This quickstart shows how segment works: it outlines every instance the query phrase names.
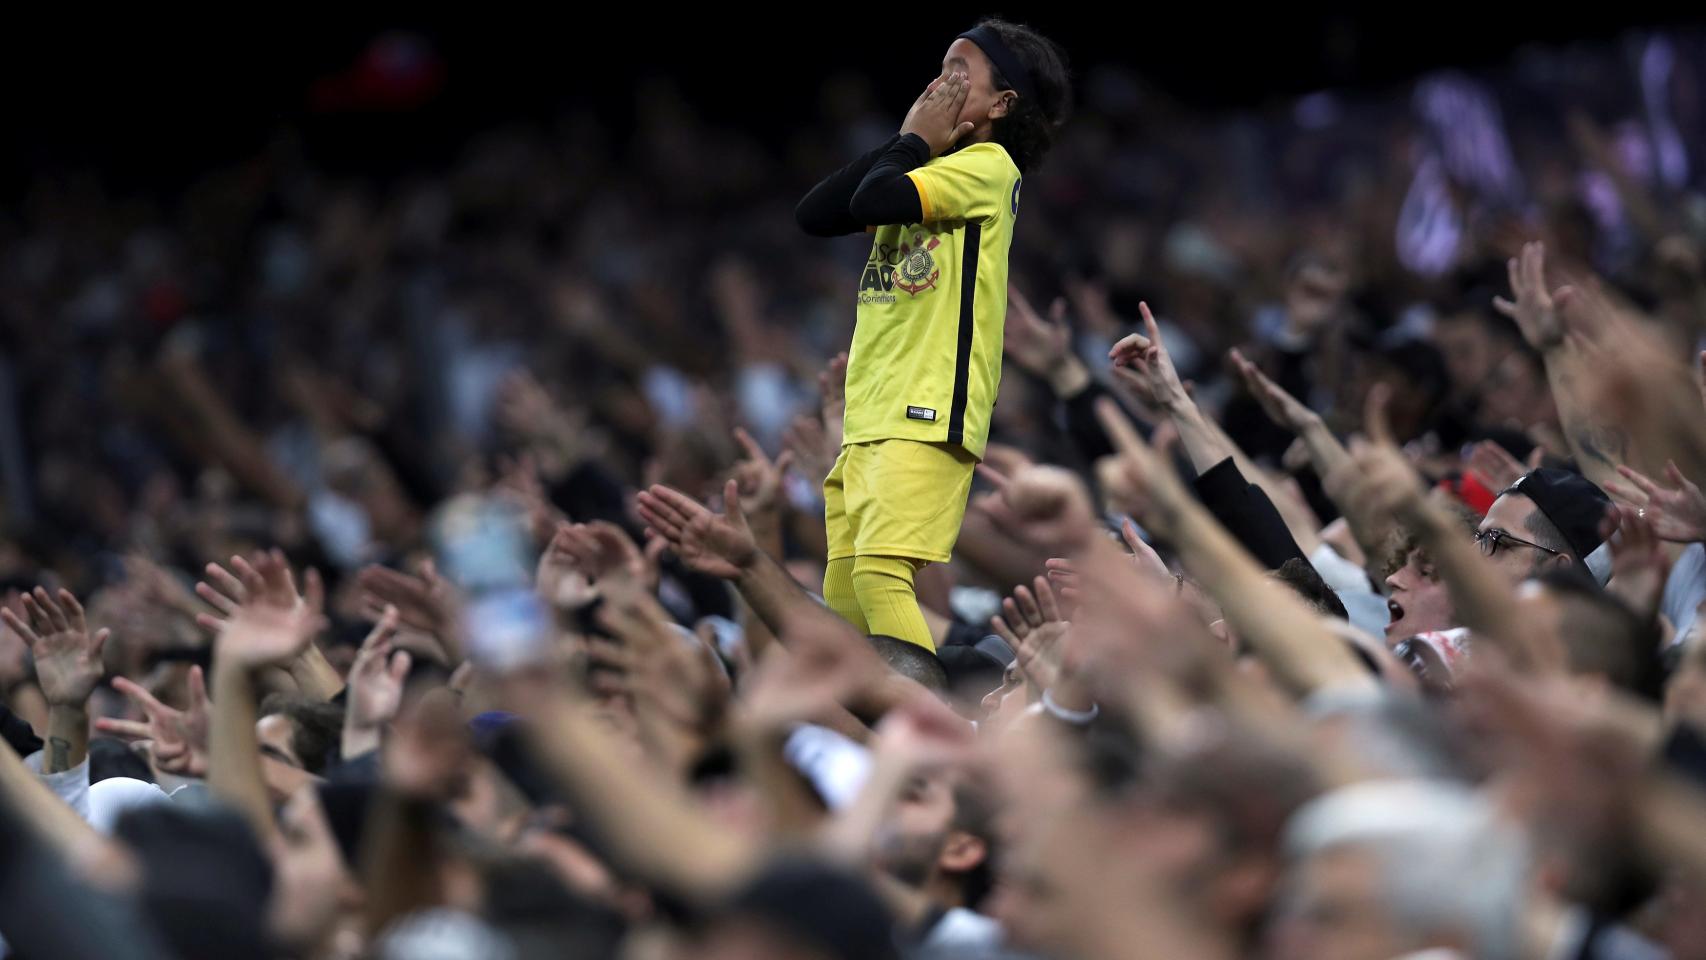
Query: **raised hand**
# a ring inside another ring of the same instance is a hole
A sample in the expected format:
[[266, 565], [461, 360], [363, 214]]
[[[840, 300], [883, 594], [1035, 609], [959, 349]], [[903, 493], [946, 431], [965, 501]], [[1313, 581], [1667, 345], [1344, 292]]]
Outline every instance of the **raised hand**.
[[1120, 528], [1121, 538], [1131, 551], [1133, 564], [1141, 572], [1159, 581], [1173, 580], [1173, 575], [1159, 555], [1141, 536], [1134, 523], [1129, 519], [1122, 519]]
[[901, 135], [915, 134], [925, 142], [932, 158], [939, 156], [975, 127], [973, 123], [959, 121], [969, 90], [969, 76], [962, 71], [942, 76], [932, 81], [910, 109], [901, 129]]
[[1471, 450], [1467, 463], [1468, 470], [1477, 476], [1486, 487], [1495, 493], [1501, 492], [1517, 481], [1526, 471], [1525, 466], [1494, 440], [1484, 440], [1477, 443]]
[[635, 699], [635, 708], [644, 729], [654, 717], [665, 721], [679, 733], [698, 739], [714, 729], [726, 706], [730, 692], [729, 680], [712, 647], [697, 636], [683, 636], [652, 595], [631, 593], [605, 603], [599, 611], [600, 623], [615, 641], [594, 637], [589, 644], [589, 661], [611, 667]]
[[461, 598], [455, 587], [438, 573], [431, 560], [423, 560], [417, 567], [417, 575], [413, 576], [386, 567], [372, 565], [360, 570], [357, 583], [363, 591], [366, 610], [377, 622], [387, 605], [397, 607], [400, 626], [431, 637], [452, 664], [461, 663], [461, 651], [466, 648], [462, 641]]
[[743, 686], [737, 706], [739, 720], [752, 729], [775, 730], [820, 717], [824, 711], [846, 701], [853, 692], [882, 680], [888, 670], [869, 646], [845, 643], [846, 637], [813, 629], [800, 629], [791, 634], [787, 649], [774, 645]]
[[842, 443], [845, 408], [845, 382], [849, 356], [844, 350], [831, 359], [819, 375], [818, 380], [822, 397], [820, 411], [832, 447], [838, 451]]
[[1544, 245], [1538, 241], [1525, 244], [1519, 258], [1512, 258], [1506, 263], [1514, 301], [1497, 296], [1493, 304], [1499, 312], [1515, 321], [1526, 341], [1536, 350], [1546, 353], [1563, 345], [1565, 331], [1557, 309], [1569, 299], [1574, 290], [1566, 285], [1548, 293], [1545, 280]]
[[840, 449], [830, 442], [830, 435], [823, 422], [815, 416], [802, 415], [796, 418], [784, 434], [784, 447], [792, 456], [795, 469], [815, 484], [821, 486], [832, 470]]
[[533, 454], [525, 452], [514, 457], [500, 460], [498, 477], [493, 486], [494, 493], [509, 498], [518, 504], [527, 516], [529, 528], [536, 542], [543, 543], [549, 542], [558, 524], [566, 521], [567, 517], [549, 500], [540, 477], [537, 459]]
[[978, 499], [975, 505], [1016, 538], [1056, 553], [1076, 552], [1094, 533], [1095, 522], [1087, 492], [1077, 476], [1061, 468], [1046, 466], [1024, 466], [1008, 478], [983, 463], [976, 469], [997, 488]]
[[1229, 356], [1248, 390], [1271, 420], [1277, 425], [1299, 433], [1321, 419], [1319, 415], [1273, 381], [1237, 349], [1232, 349]]
[[1071, 332], [1066, 322], [1066, 300], [1058, 298], [1051, 304], [1046, 318], [1037, 312], [1017, 287], [1010, 285], [1005, 323], [1004, 352], [1023, 370], [1053, 383], [1063, 370], [1077, 362], [1071, 351]]
[[395, 717], [401, 703], [404, 681], [412, 664], [409, 652], [395, 649], [394, 643], [399, 617], [396, 607], [387, 607], [380, 620], [364, 640], [348, 674], [348, 695], [345, 727], [346, 757], [358, 755], [364, 750], [349, 751], [350, 731], [376, 731]]
[[724, 513], [718, 514], [684, 494], [666, 486], [655, 485], [638, 495], [637, 508], [651, 535], [664, 539], [685, 565], [698, 572], [726, 579], [735, 579], [759, 561], [760, 552], [757, 542], [742, 510], [737, 482], [731, 479], [724, 485]]
[[894, 759], [914, 769], [954, 764], [967, 759], [975, 746], [975, 729], [935, 696], [921, 694], [906, 700], [886, 713], [877, 726], [873, 751], [881, 756]]
[[528, 372], [517, 370], [506, 377], [497, 393], [495, 409], [498, 422], [509, 434], [530, 444], [532, 449], [541, 459], [539, 466], [550, 476], [562, 476], [577, 463], [598, 456], [607, 444], [607, 438], [590, 424], [583, 408], [559, 406], [546, 389]]
[[1097, 403], [1096, 413], [1116, 452], [1114, 456], [1104, 458], [1097, 465], [1097, 475], [1105, 495], [1124, 512], [1138, 517], [1147, 528], [1165, 537], [1171, 536], [1179, 508], [1192, 498], [1169, 463], [1143, 441], [1127, 417], [1111, 399], [1104, 398]]
[[238, 609], [225, 624], [216, 643], [218, 657], [240, 669], [253, 671], [270, 666], [285, 666], [297, 659], [307, 650], [316, 634], [325, 627], [326, 620], [319, 610], [305, 603], [288, 606], [281, 606], [269, 603], [249, 603]]
[[1166, 411], [1176, 410], [1191, 403], [1189, 395], [1180, 379], [1164, 343], [1157, 323], [1146, 302], [1139, 304], [1146, 333], [1128, 335], [1116, 343], [1109, 353], [1116, 380], [1130, 389], [1142, 403], [1156, 409]]
[[1419, 516], [1426, 508], [1425, 492], [1413, 465], [1397, 446], [1388, 423], [1386, 411], [1390, 391], [1383, 385], [1377, 385], [1369, 391], [1365, 409], [1365, 431], [1368, 439], [1354, 441], [1351, 453], [1352, 462], [1341, 472], [1336, 472], [1325, 484], [1336, 500], [1341, 497], [1351, 511], [1363, 516], [1391, 516], [1407, 522]]
[[1069, 276], [1064, 281], [1065, 290], [1072, 306], [1073, 315], [1086, 329], [1100, 336], [1114, 337], [1124, 324], [1111, 307], [1105, 284], [1101, 281]]
[[1616, 522], [1615, 532], [1607, 539], [1612, 557], [1612, 578], [1606, 589], [1622, 599], [1634, 610], [1645, 615], [1656, 613], [1670, 565], [1669, 561], [1648, 517], [1634, 506], [1624, 504], [1615, 508], [1606, 523]]
[[1038, 689], [1048, 690], [1057, 687], [1066, 667], [1070, 626], [1062, 612], [1048, 577], [1037, 576], [1030, 587], [1019, 585], [1011, 596], [1003, 601], [1003, 613], [992, 620], [991, 627], [1015, 652], [1020, 669]]
[[1659, 538], [1673, 542], [1690, 543], [1706, 540], [1706, 495], [1702, 494], [1701, 488], [1684, 477], [1674, 461], [1668, 461], [1665, 474], [1673, 486], [1667, 489], [1631, 467], [1619, 465], [1618, 472], [1634, 486], [1607, 484], [1607, 491], [1619, 500], [1637, 508], [1637, 515], [1649, 522]]
[[771, 515], [779, 509], [783, 477], [793, 462], [793, 452], [786, 450], [773, 462], [759, 444], [742, 427], [734, 430], [734, 437], [746, 453], [746, 458], [736, 465], [732, 475], [739, 489], [741, 510], [749, 516]]
[[382, 759], [382, 775], [386, 785], [401, 795], [443, 801], [454, 795], [467, 774], [467, 765], [473, 754], [468, 728], [459, 711], [454, 694], [445, 689], [435, 689], [414, 700], [393, 722], [392, 735], [385, 743]]
[[184, 711], [166, 705], [138, 684], [122, 677], [113, 679], [113, 687], [134, 703], [143, 713], [144, 721], [103, 718], [96, 720], [97, 731], [134, 741], [147, 741], [157, 771], [179, 776], [197, 778], [206, 777], [209, 714], [207, 690], [202, 669], [196, 665], [188, 671], [188, 704]]
[[259, 605], [284, 610], [303, 608], [316, 615], [324, 610], [324, 588], [318, 572], [310, 567], [305, 574], [303, 591], [299, 593], [292, 572], [282, 552], [276, 548], [249, 559], [233, 555], [228, 569], [216, 563], [209, 563], [205, 570], [208, 580], [196, 583], [196, 594], [217, 612], [197, 615], [197, 623], [217, 634], [243, 607]]
[[621, 527], [606, 521], [596, 521], [586, 524], [560, 524], [550, 548], [567, 557], [573, 570], [584, 576], [590, 585], [603, 588], [622, 587], [649, 593], [655, 590], [658, 582], [657, 547], [644, 552]]
[[90, 633], [82, 606], [68, 590], [59, 590], [57, 598], [38, 586], [33, 592], [22, 594], [21, 603], [28, 616], [28, 622], [10, 609], [0, 609], [0, 618], [29, 645], [34, 658], [37, 680], [44, 698], [50, 707], [70, 707], [81, 710], [104, 674], [102, 651], [111, 631], [106, 628]]

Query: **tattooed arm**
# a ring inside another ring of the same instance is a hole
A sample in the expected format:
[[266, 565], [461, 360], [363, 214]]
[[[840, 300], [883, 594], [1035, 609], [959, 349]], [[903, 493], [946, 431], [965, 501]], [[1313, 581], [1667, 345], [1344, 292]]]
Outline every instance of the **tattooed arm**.
[[35, 661], [38, 682], [48, 706], [42, 773], [51, 774], [74, 769], [87, 758], [89, 731], [88, 699], [104, 673], [101, 655], [109, 630], [89, 631], [81, 605], [69, 591], [61, 590], [55, 595], [39, 587], [21, 598], [28, 621], [9, 610], [0, 613], [9, 627], [30, 645]]

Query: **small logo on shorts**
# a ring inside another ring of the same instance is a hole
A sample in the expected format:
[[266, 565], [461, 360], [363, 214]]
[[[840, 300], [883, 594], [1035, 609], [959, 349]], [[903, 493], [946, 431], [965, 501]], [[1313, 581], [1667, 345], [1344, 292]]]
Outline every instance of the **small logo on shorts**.
[[906, 410], [906, 415], [908, 419], [927, 421], [935, 421], [936, 417], [936, 410], [917, 406], [908, 406]]

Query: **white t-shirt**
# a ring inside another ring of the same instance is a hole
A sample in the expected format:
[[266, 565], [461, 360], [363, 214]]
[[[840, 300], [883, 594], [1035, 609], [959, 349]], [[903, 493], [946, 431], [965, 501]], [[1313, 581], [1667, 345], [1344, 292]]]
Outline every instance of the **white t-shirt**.
[[924, 939], [923, 946], [927, 948], [944, 949], [995, 948], [1000, 946], [1003, 934], [1000, 924], [995, 920], [965, 908], [956, 907], [947, 911], [931, 929]]

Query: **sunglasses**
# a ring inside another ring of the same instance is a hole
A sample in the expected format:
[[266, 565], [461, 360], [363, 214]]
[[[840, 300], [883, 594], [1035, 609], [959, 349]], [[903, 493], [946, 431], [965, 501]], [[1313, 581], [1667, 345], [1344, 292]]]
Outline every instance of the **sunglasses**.
[[1554, 550], [1510, 534], [1500, 529], [1496, 528], [1475, 533], [1474, 540], [1485, 556], [1490, 557], [1495, 555], [1499, 547], [1508, 544], [1533, 548], [1554, 556], [1562, 555], [1560, 551]]

